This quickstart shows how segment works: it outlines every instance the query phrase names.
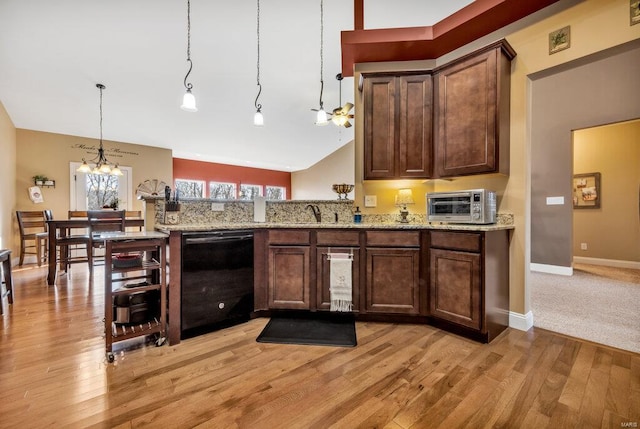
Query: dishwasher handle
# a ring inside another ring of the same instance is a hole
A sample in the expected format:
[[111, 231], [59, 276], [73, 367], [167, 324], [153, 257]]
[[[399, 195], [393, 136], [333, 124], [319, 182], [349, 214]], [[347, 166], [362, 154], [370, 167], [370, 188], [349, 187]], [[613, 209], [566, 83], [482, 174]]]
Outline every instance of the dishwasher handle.
[[214, 243], [234, 241], [239, 241], [253, 239], [253, 234], [246, 234], [242, 235], [222, 236], [195, 237], [185, 237], [184, 242], [186, 244], [195, 244]]

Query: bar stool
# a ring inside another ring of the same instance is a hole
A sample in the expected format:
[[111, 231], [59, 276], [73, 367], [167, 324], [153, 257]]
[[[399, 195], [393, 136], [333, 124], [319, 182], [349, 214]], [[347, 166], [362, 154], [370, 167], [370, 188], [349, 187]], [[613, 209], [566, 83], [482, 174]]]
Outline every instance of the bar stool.
[[[2, 263], [2, 267], [4, 282], [6, 286], [6, 292], [2, 293], [0, 297], [0, 315], [3, 314], [3, 300], [5, 296], [8, 296], [8, 304], [13, 304], [13, 290], [11, 268], [11, 250], [6, 249], [2, 249], [0, 252], [0, 262]], [[0, 290], [1, 293], [1, 287]]]

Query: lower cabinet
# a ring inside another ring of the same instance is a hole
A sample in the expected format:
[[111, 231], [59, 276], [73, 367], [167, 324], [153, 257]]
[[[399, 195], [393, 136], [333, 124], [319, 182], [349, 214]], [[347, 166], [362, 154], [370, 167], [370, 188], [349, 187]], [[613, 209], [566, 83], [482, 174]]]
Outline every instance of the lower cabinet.
[[309, 231], [299, 230], [269, 230], [267, 275], [268, 289], [268, 307], [274, 309], [310, 309], [311, 298], [310, 293], [310, 270], [311, 266], [310, 259]]
[[317, 295], [316, 306], [317, 310], [329, 310], [331, 302], [330, 282], [331, 272], [331, 262], [328, 257], [328, 253], [343, 253], [351, 255], [352, 259], [352, 268], [351, 272], [352, 282], [352, 292], [353, 312], [359, 312], [359, 306], [360, 263], [359, 248], [334, 246], [332, 247], [316, 247], [316, 262], [317, 266], [316, 273], [316, 291]]
[[366, 231], [366, 257], [365, 302], [364, 311], [368, 313], [385, 313], [420, 314], [420, 231]]
[[434, 321], [442, 321], [471, 330], [481, 340], [489, 342], [507, 327], [509, 322], [509, 259], [508, 250], [509, 234], [506, 229], [496, 231], [472, 232], [431, 231], [430, 236], [429, 263], [429, 314]]
[[430, 312], [432, 316], [460, 324], [475, 329], [481, 329], [481, 285], [480, 254], [440, 249], [430, 249]]
[[271, 246], [269, 249], [269, 308], [294, 309], [310, 309], [309, 279], [310, 263], [310, 250], [308, 246]]
[[419, 314], [419, 271], [420, 249], [382, 248], [366, 248], [366, 300], [365, 311], [369, 313], [388, 313]]
[[255, 281], [256, 311], [284, 309], [295, 310], [326, 311], [330, 310], [330, 262], [326, 256], [330, 253], [349, 253], [352, 257], [353, 311], [363, 318], [405, 321], [418, 320], [486, 342], [490, 341], [508, 326], [509, 310], [509, 231], [413, 230], [325, 230], [279, 229], [256, 233], [254, 239], [258, 246], [255, 253]]

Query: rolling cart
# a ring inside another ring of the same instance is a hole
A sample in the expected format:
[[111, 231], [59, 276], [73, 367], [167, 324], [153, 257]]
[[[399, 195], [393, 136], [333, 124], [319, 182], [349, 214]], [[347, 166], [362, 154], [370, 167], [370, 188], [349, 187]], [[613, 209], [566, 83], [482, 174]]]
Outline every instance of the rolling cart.
[[166, 338], [166, 234], [154, 231], [142, 231], [138, 232], [118, 232], [101, 234], [100, 238], [105, 240], [105, 336], [107, 361], [114, 362], [114, 355], [112, 349], [113, 343], [137, 337], [153, 335], [156, 346], [162, 346]]

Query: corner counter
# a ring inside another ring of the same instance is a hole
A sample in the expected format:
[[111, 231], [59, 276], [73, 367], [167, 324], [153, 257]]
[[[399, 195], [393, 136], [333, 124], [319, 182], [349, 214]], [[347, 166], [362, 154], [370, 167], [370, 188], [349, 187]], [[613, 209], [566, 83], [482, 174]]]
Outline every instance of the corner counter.
[[181, 253], [183, 233], [231, 230], [252, 230], [254, 234], [254, 317], [264, 317], [281, 310], [328, 311], [329, 283], [329, 267], [327, 255], [331, 250], [352, 252], [354, 256], [353, 273], [353, 310], [358, 320], [375, 320], [393, 322], [428, 323], [482, 342], [489, 342], [508, 327], [509, 301], [509, 245], [513, 227], [512, 216], [511, 222], [486, 225], [472, 225], [414, 222], [409, 223], [373, 222], [356, 223], [302, 222], [235, 222], [187, 223], [171, 225], [156, 224], [156, 230], [169, 234], [170, 257], [169, 306], [169, 342], [176, 345], [181, 339]]

